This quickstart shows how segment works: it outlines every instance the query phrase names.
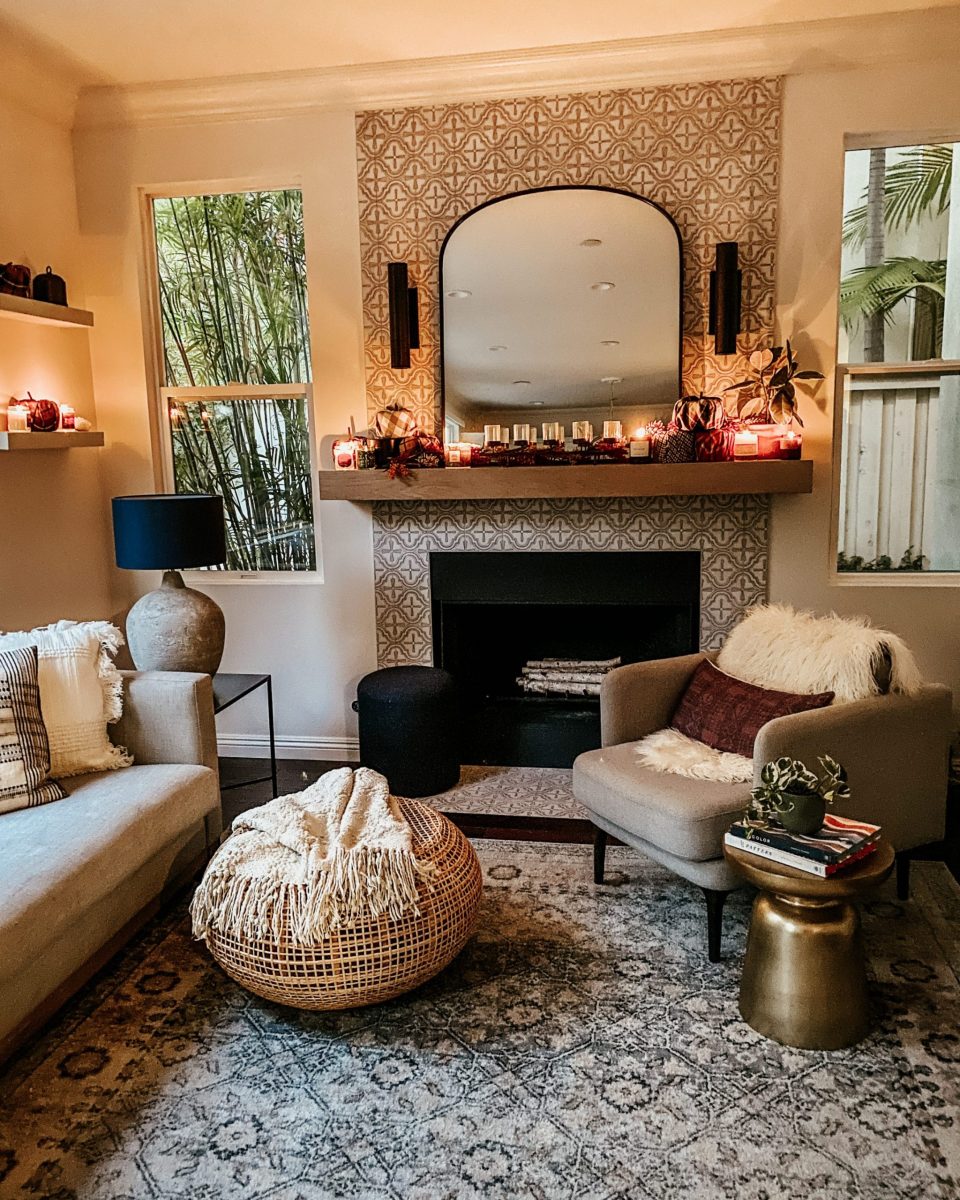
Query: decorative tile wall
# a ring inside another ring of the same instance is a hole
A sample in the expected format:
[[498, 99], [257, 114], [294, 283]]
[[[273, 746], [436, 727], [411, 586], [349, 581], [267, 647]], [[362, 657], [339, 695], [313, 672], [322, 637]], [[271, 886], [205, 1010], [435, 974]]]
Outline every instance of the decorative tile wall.
[[[713, 392], [743, 376], [742, 356], [772, 336], [779, 171], [781, 80], [764, 78], [375, 111], [358, 115], [357, 137], [368, 409], [399, 401], [414, 411], [422, 428], [435, 428], [439, 413], [438, 257], [442, 240], [453, 223], [466, 212], [497, 195], [556, 184], [596, 184], [628, 189], [656, 201], [676, 219], [683, 237], [685, 269], [683, 390]], [[707, 289], [716, 241], [738, 240], [744, 278], [743, 329], [738, 356], [716, 359], [706, 332]], [[422, 344], [408, 372], [390, 370], [386, 264], [394, 259], [409, 262], [412, 281], [420, 287]]]
[[701, 647], [718, 649], [728, 631], [749, 606], [766, 598], [768, 500], [757, 496], [703, 497], [552, 499], [456, 502], [387, 502], [373, 504], [373, 542], [379, 665], [432, 664], [432, 646], [429, 556], [432, 551], [624, 551], [700, 550], [701, 556]]

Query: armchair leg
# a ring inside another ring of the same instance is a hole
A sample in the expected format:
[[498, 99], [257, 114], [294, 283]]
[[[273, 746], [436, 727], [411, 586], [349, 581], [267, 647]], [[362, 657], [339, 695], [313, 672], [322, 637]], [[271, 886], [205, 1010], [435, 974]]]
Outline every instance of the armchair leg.
[[728, 892], [703, 888], [707, 906], [708, 932], [708, 952], [709, 962], [721, 962], [722, 915]]
[[908, 901], [910, 893], [910, 859], [908, 851], [902, 851], [896, 854], [896, 886], [897, 898], [902, 901]]
[[594, 838], [594, 884], [602, 884], [604, 880], [605, 864], [605, 857], [608, 835], [604, 830], [595, 827]]

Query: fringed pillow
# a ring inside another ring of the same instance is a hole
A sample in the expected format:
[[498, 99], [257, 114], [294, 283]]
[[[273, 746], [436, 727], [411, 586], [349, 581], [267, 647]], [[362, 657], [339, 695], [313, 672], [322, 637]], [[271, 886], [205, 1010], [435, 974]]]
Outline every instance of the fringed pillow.
[[833, 692], [837, 703], [864, 699], [888, 690], [909, 695], [917, 693], [922, 681], [913, 654], [896, 634], [872, 627], [865, 618], [816, 615], [807, 611], [796, 611], [786, 604], [755, 607], [729, 634], [716, 662], [722, 671], [758, 686], [799, 693]]
[[697, 668], [679, 702], [670, 723], [672, 728], [717, 750], [747, 757], [752, 757], [756, 736], [765, 724], [778, 717], [828, 706], [833, 700], [833, 693], [799, 694], [777, 691], [759, 687], [728, 675], [705, 659]]
[[32, 645], [37, 650], [40, 700], [50, 748], [50, 771], [54, 778], [115, 769], [131, 765], [132, 759], [123, 748], [112, 745], [107, 734], [107, 724], [117, 721], [122, 713], [122, 676], [111, 659], [123, 643], [121, 631], [108, 622], [83, 622], [61, 621], [56, 624], [26, 632], [0, 635], [0, 652]]
[[49, 777], [50, 757], [48, 740], [41, 713], [38, 680], [38, 659], [36, 646], [28, 646], [0, 652], [0, 814], [65, 798], [65, 793], [55, 781]]

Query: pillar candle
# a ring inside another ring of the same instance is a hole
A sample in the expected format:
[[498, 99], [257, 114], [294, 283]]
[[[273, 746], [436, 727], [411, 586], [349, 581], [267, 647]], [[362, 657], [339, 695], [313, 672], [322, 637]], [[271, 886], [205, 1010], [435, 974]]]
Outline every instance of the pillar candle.
[[798, 432], [794, 430], [790, 430], [780, 439], [779, 446], [779, 457], [782, 459], [800, 459], [802, 450], [802, 435]]
[[780, 455], [780, 445], [785, 429], [781, 426], [770, 429], [757, 429], [756, 433], [758, 441], [757, 456], [762, 459], [777, 459]]
[[629, 462], [636, 463], [650, 461], [651, 453], [651, 439], [645, 427], [640, 427], [631, 435], [629, 443]]
[[9, 404], [7, 411], [7, 428], [9, 432], [29, 432], [28, 412], [27, 408], [19, 404]]
[[588, 442], [593, 440], [593, 427], [591, 423], [587, 421], [575, 421], [572, 425], [572, 437], [574, 441], [586, 441]]
[[606, 440], [622, 440], [622, 423], [617, 420], [612, 421], [605, 421], [603, 424], [603, 438]]
[[562, 440], [561, 426], [556, 422], [546, 422], [542, 424], [542, 434], [544, 442], [556, 442]]
[[734, 459], [753, 459], [757, 457], [758, 451], [758, 435], [748, 430], [740, 430], [735, 433], [734, 454]]

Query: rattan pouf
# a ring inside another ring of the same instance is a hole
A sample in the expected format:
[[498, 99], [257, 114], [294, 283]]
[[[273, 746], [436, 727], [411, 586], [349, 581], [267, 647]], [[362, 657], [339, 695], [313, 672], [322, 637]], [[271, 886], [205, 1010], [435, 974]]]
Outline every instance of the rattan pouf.
[[413, 831], [414, 851], [419, 862], [435, 865], [430, 884], [419, 885], [420, 917], [395, 921], [386, 916], [340, 928], [319, 944], [308, 946], [292, 944], [283, 938], [258, 941], [242, 940], [211, 930], [206, 942], [215, 960], [234, 981], [267, 1000], [307, 1010], [331, 1010], [358, 1007], [388, 1000], [429, 980], [452, 961], [466, 943], [475, 926], [482, 892], [482, 873], [470, 841], [443, 814], [414, 800], [398, 801]]

